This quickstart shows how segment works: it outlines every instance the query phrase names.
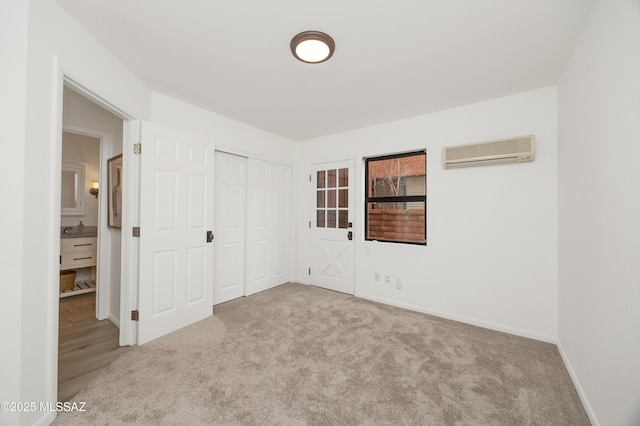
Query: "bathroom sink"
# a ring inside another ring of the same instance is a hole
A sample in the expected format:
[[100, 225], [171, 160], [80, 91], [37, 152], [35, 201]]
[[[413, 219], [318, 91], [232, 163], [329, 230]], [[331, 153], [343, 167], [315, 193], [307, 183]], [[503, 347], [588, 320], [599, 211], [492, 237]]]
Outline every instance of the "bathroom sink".
[[61, 227], [60, 238], [63, 239], [79, 238], [92, 237], [97, 237], [97, 226], [86, 226], [84, 232], [77, 232], [76, 227]]
[[61, 239], [81, 238], [88, 237], [95, 237], [97, 236], [97, 232], [86, 232], [86, 231], [82, 233], [72, 233], [62, 234], [60, 235]]

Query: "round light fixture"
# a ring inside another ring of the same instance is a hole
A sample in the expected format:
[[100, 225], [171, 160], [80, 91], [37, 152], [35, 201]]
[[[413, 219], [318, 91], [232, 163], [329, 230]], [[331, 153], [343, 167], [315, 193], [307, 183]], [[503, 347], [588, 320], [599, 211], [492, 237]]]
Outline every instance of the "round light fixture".
[[316, 31], [306, 31], [298, 34], [291, 39], [290, 47], [293, 54], [298, 60], [307, 63], [320, 63], [326, 61], [333, 55], [335, 48], [335, 42], [330, 36], [322, 32]]

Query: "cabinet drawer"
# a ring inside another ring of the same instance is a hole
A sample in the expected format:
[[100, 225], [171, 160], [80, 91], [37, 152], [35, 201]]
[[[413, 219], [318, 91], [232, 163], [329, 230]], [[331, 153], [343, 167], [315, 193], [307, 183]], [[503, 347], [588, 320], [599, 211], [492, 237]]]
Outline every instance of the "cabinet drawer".
[[97, 255], [96, 251], [90, 251], [88, 252], [81, 252], [62, 254], [61, 269], [69, 269], [86, 267], [97, 266]]
[[68, 253], [71, 253], [83, 251], [96, 251], [97, 247], [97, 237], [86, 237], [84, 238], [79, 238], [61, 239], [61, 252], [63, 256]]

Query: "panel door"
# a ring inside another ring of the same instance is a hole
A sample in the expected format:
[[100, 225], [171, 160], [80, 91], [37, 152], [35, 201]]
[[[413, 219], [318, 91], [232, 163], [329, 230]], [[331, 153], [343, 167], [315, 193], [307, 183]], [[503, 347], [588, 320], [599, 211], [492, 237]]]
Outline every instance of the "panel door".
[[213, 198], [214, 154], [212, 142], [174, 130], [143, 122], [141, 126], [142, 152], [140, 156], [140, 248], [138, 345], [144, 343], [212, 315], [213, 277], [213, 244], [207, 242], [207, 231], [213, 230]]
[[246, 224], [246, 168], [247, 158], [222, 152], [215, 152], [215, 202], [214, 213], [215, 225], [214, 256], [215, 260], [214, 277], [214, 304], [222, 303], [245, 295]]
[[264, 161], [249, 158], [247, 165], [247, 237], [246, 290], [248, 295], [271, 288], [290, 281], [291, 218], [292, 207], [291, 202], [292, 174], [291, 167]]
[[317, 286], [349, 294], [354, 294], [354, 262], [353, 217], [354, 194], [352, 190], [353, 186], [353, 160], [346, 160], [338, 162], [319, 164], [311, 166], [311, 191], [310, 246], [310, 283]]

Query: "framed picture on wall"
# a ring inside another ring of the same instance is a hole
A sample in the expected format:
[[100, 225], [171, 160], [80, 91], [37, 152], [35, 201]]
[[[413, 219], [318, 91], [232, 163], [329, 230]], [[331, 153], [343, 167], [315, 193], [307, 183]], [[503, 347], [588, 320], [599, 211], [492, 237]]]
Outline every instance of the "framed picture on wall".
[[121, 228], [122, 224], [122, 195], [123, 181], [122, 158], [122, 154], [121, 154], [109, 159], [107, 163], [108, 169], [108, 226], [112, 228]]

